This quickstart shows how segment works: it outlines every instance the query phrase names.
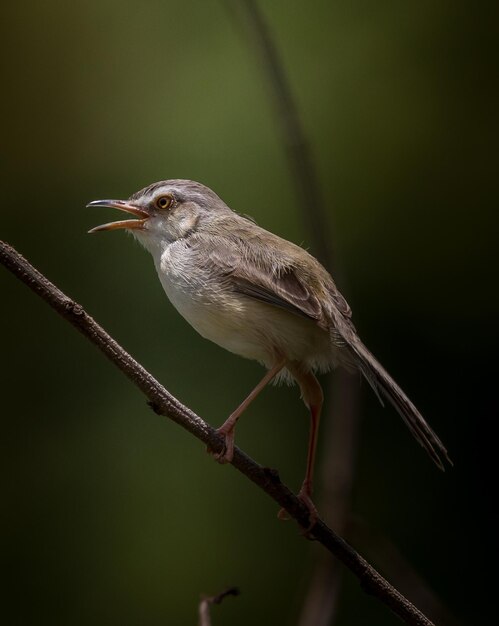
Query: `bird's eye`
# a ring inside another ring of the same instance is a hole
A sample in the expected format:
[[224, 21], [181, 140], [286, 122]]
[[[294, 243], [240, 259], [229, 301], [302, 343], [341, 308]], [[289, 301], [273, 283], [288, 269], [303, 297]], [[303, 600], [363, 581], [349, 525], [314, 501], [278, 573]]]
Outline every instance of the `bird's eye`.
[[156, 199], [155, 203], [157, 208], [163, 210], [167, 209], [171, 207], [173, 203], [173, 197], [170, 195], [163, 195]]

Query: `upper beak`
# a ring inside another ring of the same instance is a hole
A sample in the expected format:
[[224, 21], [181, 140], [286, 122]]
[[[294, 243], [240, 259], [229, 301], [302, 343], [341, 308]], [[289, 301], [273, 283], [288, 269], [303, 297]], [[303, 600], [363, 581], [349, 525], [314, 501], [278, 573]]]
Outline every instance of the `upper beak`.
[[149, 213], [142, 208], [140, 208], [126, 201], [120, 200], [96, 200], [89, 203], [86, 207], [101, 207], [114, 208], [134, 215], [141, 219], [122, 220], [108, 223], [95, 227], [87, 232], [91, 233], [102, 231], [120, 229], [141, 229], [145, 223], [146, 219], [150, 217]]

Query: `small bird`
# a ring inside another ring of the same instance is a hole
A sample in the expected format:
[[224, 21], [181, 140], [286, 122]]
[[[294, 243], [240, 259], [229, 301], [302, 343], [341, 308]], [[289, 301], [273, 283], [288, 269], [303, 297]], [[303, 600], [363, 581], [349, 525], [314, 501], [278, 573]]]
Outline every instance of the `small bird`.
[[152, 255], [159, 278], [168, 298], [181, 315], [203, 336], [235, 354], [260, 362], [268, 370], [262, 380], [217, 431], [224, 439], [224, 448], [215, 456], [220, 463], [232, 462], [234, 452], [234, 432], [238, 417], [273, 378], [298, 383], [304, 403], [309, 409], [311, 419], [305, 477], [298, 496], [308, 509], [312, 524], [318, 517], [312, 498], [314, 461], [323, 394], [315, 374], [339, 366], [351, 371], [360, 371], [380, 399], [386, 398], [399, 413], [414, 436], [440, 469], [444, 470], [443, 459], [452, 464], [442, 443], [407, 396], [361, 341], [351, 320], [351, 309], [324, 267], [304, 249], [262, 228], [249, 218], [233, 211], [209, 188], [198, 182], [173, 179], [154, 183], [132, 195], [128, 200], [98, 200], [88, 203], [88, 207], [111, 207], [128, 213], [138, 218], [111, 222], [91, 229], [89, 233], [122, 229], [129, 230]]

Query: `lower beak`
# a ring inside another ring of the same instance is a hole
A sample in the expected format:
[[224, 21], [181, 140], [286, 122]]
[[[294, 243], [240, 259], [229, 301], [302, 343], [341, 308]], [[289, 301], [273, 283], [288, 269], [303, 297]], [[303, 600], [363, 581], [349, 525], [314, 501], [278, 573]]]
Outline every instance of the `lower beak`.
[[106, 231], [120, 229], [142, 229], [145, 222], [149, 217], [149, 213], [143, 209], [133, 205], [126, 201], [118, 200], [97, 200], [89, 203], [86, 207], [99, 207], [114, 208], [129, 213], [141, 219], [135, 219], [116, 221], [97, 226], [88, 231], [88, 233], [93, 233], [101, 231]]

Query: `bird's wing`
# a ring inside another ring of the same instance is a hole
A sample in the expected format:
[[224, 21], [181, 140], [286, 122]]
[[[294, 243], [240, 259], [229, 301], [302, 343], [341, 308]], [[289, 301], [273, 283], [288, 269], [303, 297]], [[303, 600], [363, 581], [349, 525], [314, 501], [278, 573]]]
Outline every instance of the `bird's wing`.
[[230, 277], [235, 291], [316, 321], [320, 321], [322, 312], [319, 302], [310, 291], [307, 286], [302, 283], [297, 276], [294, 268], [287, 268], [277, 275], [266, 276], [258, 267], [245, 264], [244, 266], [240, 266], [231, 273]]
[[[324, 275], [318, 276], [311, 272], [292, 255], [286, 252], [286, 247], [294, 245], [287, 242], [283, 252], [282, 247], [269, 246], [265, 241], [258, 242], [240, 238], [229, 240], [225, 237], [218, 242], [212, 238], [208, 260], [225, 279], [234, 291], [309, 319], [326, 329], [327, 325], [324, 308], [321, 299], [327, 294], [335, 303], [340, 313], [347, 318], [350, 316], [350, 308], [335, 286], [326, 271], [314, 260]], [[293, 247], [311, 259], [304, 249]], [[330, 279], [324, 283], [324, 277]]]

